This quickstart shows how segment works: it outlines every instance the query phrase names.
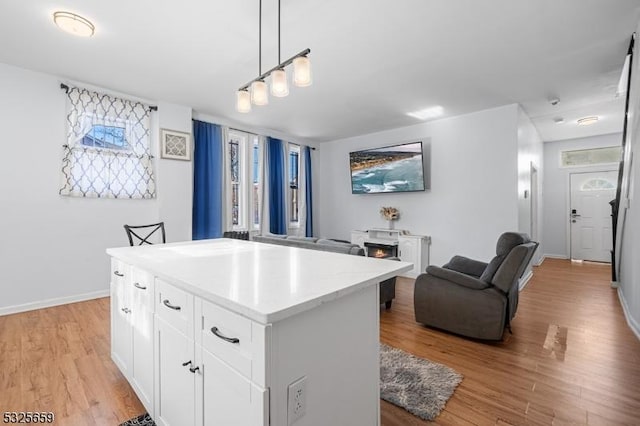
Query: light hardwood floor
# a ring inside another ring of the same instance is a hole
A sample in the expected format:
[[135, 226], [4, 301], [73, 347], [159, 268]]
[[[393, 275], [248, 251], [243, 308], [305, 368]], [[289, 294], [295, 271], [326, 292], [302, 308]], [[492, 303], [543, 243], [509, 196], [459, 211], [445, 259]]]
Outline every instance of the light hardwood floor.
[[[640, 342], [627, 327], [615, 291], [609, 287], [609, 266], [588, 264], [581, 265], [559, 260], [546, 260], [521, 295], [518, 314], [513, 323], [513, 335], [506, 334], [503, 343], [485, 343], [468, 340], [416, 324], [413, 317], [413, 280], [399, 279], [392, 309], [381, 313], [381, 339], [386, 343], [454, 368], [464, 375], [464, 379], [435, 423], [444, 425], [575, 424], [612, 425], [621, 424], [640, 425]], [[144, 411], [128, 384], [111, 361], [109, 353], [109, 298], [0, 317], [0, 410], [5, 411], [54, 411], [57, 425], [104, 425], [113, 426]], [[390, 404], [382, 402], [382, 422], [384, 426], [429, 424]]]
[[[391, 310], [381, 315], [381, 337], [384, 342], [430, 360], [448, 365], [464, 375], [464, 379], [435, 423], [443, 425], [519, 425], [523, 424], [542, 425], [588, 424], [593, 425], [640, 425], [640, 342], [627, 326], [616, 292], [610, 286], [610, 269], [608, 265], [572, 263], [564, 260], [546, 259], [542, 266], [534, 268], [534, 276], [521, 294], [517, 314], [512, 324], [513, 335], [505, 333], [504, 341], [496, 343], [483, 343], [462, 338], [416, 324], [413, 315], [413, 280], [399, 279], [396, 299]], [[428, 424], [383, 401], [382, 410], [382, 424], [386, 426]]]

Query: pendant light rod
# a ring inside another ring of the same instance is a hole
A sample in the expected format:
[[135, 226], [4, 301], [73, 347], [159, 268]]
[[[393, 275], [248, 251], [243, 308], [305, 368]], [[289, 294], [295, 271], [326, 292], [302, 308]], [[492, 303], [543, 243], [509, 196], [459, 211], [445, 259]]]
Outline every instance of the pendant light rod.
[[280, 6], [281, 0], [278, 0], [278, 63], [282, 62], [281, 61], [281, 10]]
[[242, 86], [238, 90], [240, 91], [247, 90], [251, 84], [255, 81], [262, 81], [266, 79], [273, 71], [284, 68], [292, 63], [295, 58], [307, 56], [311, 51], [309, 48], [307, 48], [283, 62], [282, 62], [266, 72]]
[[261, 49], [261, 45], [262, 25], [262, 0], [259, 0], [259, 74], [262, 74], [261, 59], [262, 61]]

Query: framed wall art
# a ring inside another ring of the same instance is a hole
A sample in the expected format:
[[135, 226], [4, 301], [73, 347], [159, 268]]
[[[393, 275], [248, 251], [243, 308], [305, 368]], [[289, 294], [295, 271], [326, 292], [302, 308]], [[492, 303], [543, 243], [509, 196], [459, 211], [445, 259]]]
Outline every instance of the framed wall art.
[[191, 135], [192, 134], [165, 129], [161, 129], [161, 158], [189, 161], [191, 160]]

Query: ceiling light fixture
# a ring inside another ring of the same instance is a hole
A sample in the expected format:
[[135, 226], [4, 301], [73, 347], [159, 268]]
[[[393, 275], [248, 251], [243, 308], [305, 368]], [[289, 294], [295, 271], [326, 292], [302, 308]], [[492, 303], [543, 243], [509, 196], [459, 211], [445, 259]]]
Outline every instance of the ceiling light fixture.
[[599, 120], [599, 117], [595, 116], [591, 116], [587, 117], [584, 117], [577, 120], [577, 124], [582, 126], [591, 125], [595, 123]]
[[86, 37], [92, 37], [95, 31], [95, 26], [87, 19], [79, 15], [70, 12], [58, 11], [53, 14], [53, 20], [58, 27], [64, 31], [77, 36]]
[[268, 90], [266, 79], [271, 77], [271, 94], [276, 97], [286, 97], [289, 93], [286, 70], [285, 67], [293, 63], [294, 68], [293, 85], [300, 87], [305, 87], [312, 84], [311, 66], [308, 56], [311, 50], [307, 48], [283, 62], [281, 60], [280, 23], [280, 0], [278, 0], [278, 65], [266, 72], [262, 74], [262, 54], [261, 50], [262, 22], [262, 0], [259, 0], [259, 76], [238, 89], [236, 99], [236, 108], [238, 112], [247, 113], [251, 111], [251, 104], [258, 105], [268, 105]]
[[412, 117], [422, 120], [426, 120], [431, 118], [435, 118], [442, 115], [444, 112], [443, 106], [435, 106], [432, 107], [408, 113], [406, 114]]

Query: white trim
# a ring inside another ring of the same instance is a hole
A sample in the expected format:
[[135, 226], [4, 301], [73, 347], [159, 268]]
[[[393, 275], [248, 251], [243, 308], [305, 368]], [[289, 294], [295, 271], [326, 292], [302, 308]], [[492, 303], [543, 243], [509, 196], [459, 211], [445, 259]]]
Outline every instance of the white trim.
[[543, 260], [547, 258], [554, 259], [558, 259], [567, 260], [570, 258], [566, 255], [554, 254], [546, 254], [546, 252], [543, 256]]
[[23, 312], [67, 304], [100, 298], [106, 297], [110, 295], [109, 289], [70, 296], [50, 299], [18, 305], [4, 307], [0, 308], [0, 316], [8, 315]]
[[531, 270], [529, 270], [524, 276], [524, 277], [520, 279], [519, 284], [519, 291], [522, 291], [526, 286], [529, 282], [533, 275], [533, 271]]
[[629, 327], [640, 341], [640, 324], [632, 317], [621, 287], [618, 287], [617, 291], [619, 299], [621, 304], [626, 321]]

